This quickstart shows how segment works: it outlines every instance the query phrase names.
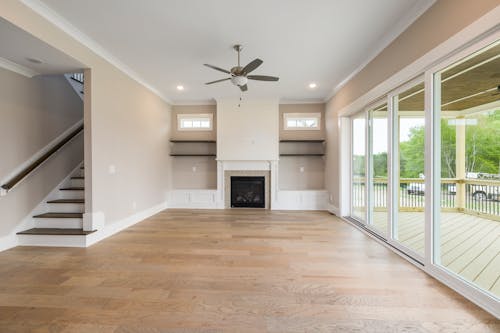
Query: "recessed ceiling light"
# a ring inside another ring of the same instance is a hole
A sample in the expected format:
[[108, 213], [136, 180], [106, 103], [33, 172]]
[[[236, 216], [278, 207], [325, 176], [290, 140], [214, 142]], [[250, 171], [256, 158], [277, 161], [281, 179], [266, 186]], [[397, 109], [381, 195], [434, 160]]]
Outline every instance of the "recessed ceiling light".
[[183, 85], [179, 85], [176, 87], [178, 91], [183, 91], [184, 90], [184, 86]]
[[309, 88], [313, 89], [317, 87], [317, 84], [313, 82], [309, 84]]
[[41, 60], [34, 58], [27, 58], [25, 59], [32, 63], [37, 64], [41, 64], [42, 62]]

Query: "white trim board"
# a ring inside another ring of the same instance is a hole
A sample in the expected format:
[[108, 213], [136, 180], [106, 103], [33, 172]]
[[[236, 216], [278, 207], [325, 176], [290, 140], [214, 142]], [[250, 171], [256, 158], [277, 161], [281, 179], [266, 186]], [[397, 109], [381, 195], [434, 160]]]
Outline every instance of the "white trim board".
[[[4, 184], [21, 172], [24, 169], [30, 165], [35, 161], [41, 157], [51, 149], [55, 146], [73, 131], [83, 124], [83, 118], [52, 140], [44, 147], [31, 156], [31, 157], [16, 168], [2, 179], [0, 181], [0, 185]], [[3, 196], [7, 194], [15, 188], [15, 185], [14, 187], [4, 192], [0, 192], [0, 196]], [[42, 163], [35, 169], [32, 172], [36, 170], [41, 167], [45, 163]], [[81, 131], [77, 136], [84, 134]], [[23, 178], [18, 184], [24, 180]], [[75, 136], [72, 140], [76, 138]], [[25, 178], [29, 176], [28, 174]], [[62, 149], [63, 147], [59, 148]]]
[[11, 71], [29, 78], [33, 78], [31, 77], [41, 74], [29, 68], [16, 63], [4, 58], [0, 57], [0, 68], [2, 68]]
[[140, 84], [169, 104], [173, 105], [172, 100], [162, 93], [155, 87], [145, 80], [128, 66], [87, 35], [78, 29], [63, 17], [57, 13], [48, 6], [39, 0], [21, 0], [25, 5], [60, 29], [86, 47], [104, 59], [115, 67]]
[[161, 203], [136, 213], [132, 215], [117, 221], [106, 224], [103, 229], [97, 231], [88, 235], [87, 234], [85, 246], [87, 247], [92, 245], [136, 224], [143, 221], [148, 218], [168, 208], [168, 204], [166, 201]]
[[382, 96], [397, 88], [401, 85], [424, 73], [428, 69], [451, 54], [465, 48], [485, 35], [500, 27], [500, 5], [491, 11], [434, 48], [418, 59], [382, 82], [349, 104], [338, 111], [339, 117], [351, 115], [356, 112], [362, 110], [365, 106], [374, 102]]

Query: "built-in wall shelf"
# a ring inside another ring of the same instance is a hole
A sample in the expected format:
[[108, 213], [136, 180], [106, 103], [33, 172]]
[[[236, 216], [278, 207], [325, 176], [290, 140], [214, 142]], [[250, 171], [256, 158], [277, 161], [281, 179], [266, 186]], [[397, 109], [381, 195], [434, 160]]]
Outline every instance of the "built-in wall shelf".
[[291, 139], [287, 139], [285, 140], [280, 140], [280, 143], [324, 143], [325, 141], [324, 139], [318, 140], [307, 140]]
[[172, 143], [216, 143], [216, 141], [214, 140], [177, 140], [173, 139], [169, 141]]
[[214, 157], [217, 155], [215, 154], [170, 154], [170, 156], [177, 157]]
[[326, 154], [322, 153], [283, 153], [279, 155], [282, 156], [323, 156]]
[[196, 156], [205, 157], [216, 157], [216, 140], [200, 140], [178, 139], [170, 139], [170, 156], [188, 156], [192, 157]]

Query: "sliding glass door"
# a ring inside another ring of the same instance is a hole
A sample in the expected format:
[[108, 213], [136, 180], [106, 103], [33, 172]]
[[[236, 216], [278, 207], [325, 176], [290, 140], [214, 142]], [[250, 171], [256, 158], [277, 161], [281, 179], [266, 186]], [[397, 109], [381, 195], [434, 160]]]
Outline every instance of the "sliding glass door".
[[426, 133], [425, 122], [425, 91], [423, 78], [407, 84], [398, 90], [389, 98], [392, 104], [393, 152], [393, 177], [392, 181], [393, 187], [392, 239], [397, 245], [402, 245], [404, 250], [413, 257], [423, 258], [425, 251], [425, 173], [425, 137]]
[[369, 138], [368, 142], [369, 150], [369, 175], [368, 201], [369, 205], [368, 216], [368, 223], [373, 229], [377, 233], [385, 237], [387, 233], [389, 221], [388, 206], [388, 114], [387, 103], [384, 103], [368, 110], [369, 122]]
[[435, 165], [436, 175], [434, 185], [435, 204], [434, 227], [434, 263], [448, 271], [455, 276], [500, 299], [500, 80], [500, 41], [457, 61], [433, 74], [435, 92], [433, 99], [437, 139], [435, 143], [436, 155]]
[[366, 224], [367, 219], [366, 200], [366, 164], [367, 160], [366, 155], [366, 120], [365, 113], [362, 112], [352, 117], [352, 130], [351, 175], [351, 182], [352, 186], [351, 193], [351, 216], [360, 222]]

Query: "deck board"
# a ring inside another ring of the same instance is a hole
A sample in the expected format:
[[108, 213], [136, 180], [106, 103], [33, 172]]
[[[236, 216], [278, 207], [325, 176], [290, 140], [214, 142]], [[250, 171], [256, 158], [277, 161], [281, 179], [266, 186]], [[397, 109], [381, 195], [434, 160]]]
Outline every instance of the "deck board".
[[[440, 236], [441, 242], [441, 259], [443, 266], [499, 296], [500, 292], [500, 222], [491, 220], [477, 216], [455, 212], [441, 212]], [[399, 212], [398, 217], [398, 238], [403, 245], [423, 255], [425, 242], [424, 224], [425, 218], [424, 212]], [[379, 228], [386, 228], [387, 216], [386, 212], [374, 212], [374, 227]]]

